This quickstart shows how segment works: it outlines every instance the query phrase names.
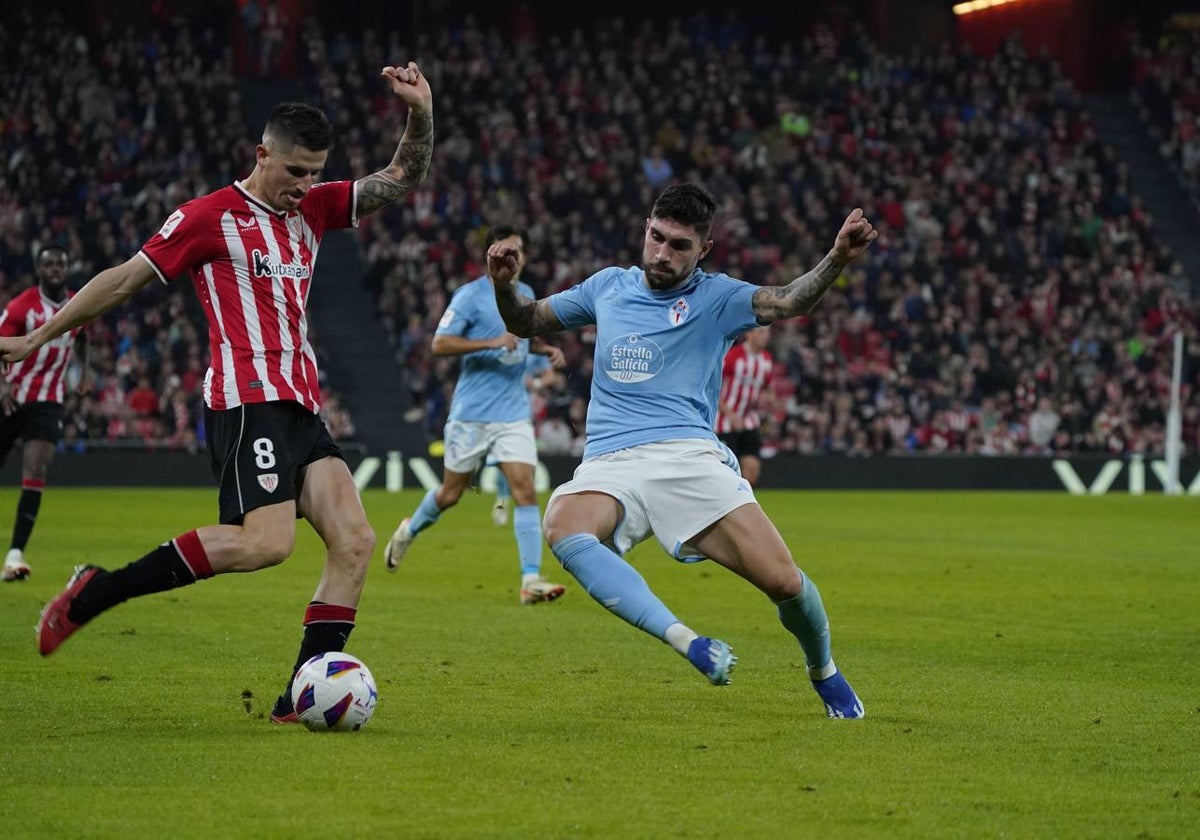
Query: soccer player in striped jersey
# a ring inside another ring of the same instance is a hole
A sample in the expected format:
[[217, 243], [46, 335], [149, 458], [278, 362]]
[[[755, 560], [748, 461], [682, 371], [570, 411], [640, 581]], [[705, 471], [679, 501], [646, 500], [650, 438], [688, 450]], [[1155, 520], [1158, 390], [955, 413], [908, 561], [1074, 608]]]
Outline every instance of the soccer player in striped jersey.
[[[36, 354], [10, 366], [0, 381], [0, 464], [4, 463], [18, 439], [22, 440], [22, 480], [11, 541], [0, 576], [5, 581], [25, 580], [32, 572], [23, 554], [36, 522], [48, 473], [63, 426], [65, 386], [65, 376], [74, 351], [76, 358], [86, 364], [86, 343], [82, 327], [76, 327], [42, 346]], [[69, 263], [69, 253], [59, 245], [48, 245], [39, 251], [35, 265], [38, 282], [12, 299], [0, 315], [0, 336], [21, 336], [38, 327], [62, 308], [72, 293], [66, 289]]]
[[535, 302], [511, 282], [519, 262], [515, 249], [498, 242], [488, 250], [488, 268], [500, 312], [509, 331], [524, 338], [595, 323], [595, 362], [583, 460], [570, 481], [556, 488], [547, 506], [543, 529], [554, 554], [591, 597], [627, 622], [668, 644], [715, 685], [728, 684], [736, 658], [726, 641], [697, 634], [672, 613], [622, 555], [652, 534], [668, 553], [684, 562], [709, 558], [750, 582], [773, 602], [782, 625], [799, 642], [811, 682], [831, 718], [860, 718], [864, 706], [833, 661], [827, 616], [817, 586], [796, 565], [789, 550], [713, 430], [722, 360], [737, 336], [755, 327], [810, 312], [844, 270], [878, 235], [857, 207], [844, 221], [828, 254], [812, 269], [783, 287], [760, 287], [697, 267], [714, 243], [710, 236], [717, 205], [711, 195], [693, 183], [669, 185], [657, 198], [645, 223], [642, 266], [605, 268], [570, 289]]
[[[342, 650], [355, 623], [356, 609], [376, 540], [347, 465], [319, 416], [320, 396], [316, 358], [308, 340], [305, 308], [319, 242], [326, 231], [356, 225], [361, 217], [407, 196], [427, 175], [434, 142], [432, 90], [420, 69], [413, 63], [381, 69], [382, 80], [408, 107], [407, 125], [389, 165], [356, 181], [319, 182], [332, 142], [332, 130], [322, 111], [301, 103], [281, 103], [269, 115], [250, 176], [178, 207], [132, 259], [96, 275], [52, 319], [23, 337], [0, 339], [0, 361], [16, 362], [30, 356], [46, 343], [121, 304], [152, 281], [167, 283], [186, 273], [190, 278], [208, 320], [211, 360], [204, 384], [207, 442], [219, 488], [219, 524], [200, 527], [169, 540], [127, 566], [110, 572], [94, 566], [79, 566], [64, 590], [44, 607], [37, 629], [39, 651], [47, 656], [84, 623], [129, 598], [174, 589], [217, 574], [254, 571], [281, 563], [294, 551], [296, 517], [305, 517], [326, 545], [325, 569], [304, 617], [304, 631], [295, 668], [317, 654]], [[289, 680], [271, 715], [276, 722], [295, 722]]]
[[728, 446], [737, 458], [742, 475], [752, 487], [756, 486], [761, 472], [760, 454], [762, 445], [758, 407], [763, 388], [770, 382], [774, 365], [773, 359], [767, 347], [770, 336], [770, 326], [760, 326], [747, 331], [743, 341], [733, 346], [725, 356], [717, 407], [718, 413], [715, 430], [721, 442]]

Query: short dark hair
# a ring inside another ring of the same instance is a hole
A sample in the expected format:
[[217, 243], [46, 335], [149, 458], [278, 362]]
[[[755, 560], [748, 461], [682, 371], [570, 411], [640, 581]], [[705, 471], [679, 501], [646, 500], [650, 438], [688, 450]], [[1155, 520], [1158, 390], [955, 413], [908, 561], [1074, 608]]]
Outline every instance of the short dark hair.
[[662, 191], [654, 203], [650, 217], [670, 220], [691, 227], [706, 238], [711, 230], [716, 213], [716, 201], [709, 192], [697, 184], [685, 182], [671, 185]]
[[488, 230], [485, 246], [489, 246], [501, 240], [514, 236], [520, 237], [523, 248], [527, 243], [527, 239], [523, 231], [511, 225], [495, 225]]
[[44, 255], [54, 252], [61, 253], [69, 262], [70, 254], [68, 250], [65, 246], [55, 243], [51, 243], [43, 246], [38, 250], [36, 260], [40, 262]]
[[275, 107], [268, 118], [264, 131], [264, 142], [269, 138], [282, 144], [285, 150], [297, 145], [312, 151], [321, 151], [329, 149], [332, 145], [332, 128], [324, 113], [316, 107], [300, 102], [284, 102]]

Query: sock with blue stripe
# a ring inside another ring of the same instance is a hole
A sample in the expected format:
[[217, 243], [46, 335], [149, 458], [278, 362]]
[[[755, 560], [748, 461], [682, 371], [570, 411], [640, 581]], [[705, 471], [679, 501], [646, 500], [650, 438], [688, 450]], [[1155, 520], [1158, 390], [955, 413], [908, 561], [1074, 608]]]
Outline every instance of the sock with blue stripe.
[[536, 504], [516, 507], [513, 514], [513, 527], [517, 545], [522, 575], [527, 576], [531, 575], [536, 576], [540, 574], [542, 554], [542, 534], [539, 509]]
[[810, 676], [814, 679], [825, 679], [837, 670], [832, 664], [829, 626], [827, 617], [819, 591], [813, 581], [797, 568], [802, 584], [802, 591], [796, 596], [777, 604], [780, 621], [786, 629], [794, 635], [802, 648]]
[[409, 523], [410, 532], [414, 535], [436, 523], [442, 511], [438, 507], [435, 500], [436, 488], [428, 491], [414, 512]]
[[590, 596], [607, 609], [634, 626], [666, 642], [667, 630], [679, 621], [652, 592], [642, 576], [630, 565], [591, 534], [576, 534], [560, 539], [551, 546], [551, 550], [570, 574], [583, 586]]

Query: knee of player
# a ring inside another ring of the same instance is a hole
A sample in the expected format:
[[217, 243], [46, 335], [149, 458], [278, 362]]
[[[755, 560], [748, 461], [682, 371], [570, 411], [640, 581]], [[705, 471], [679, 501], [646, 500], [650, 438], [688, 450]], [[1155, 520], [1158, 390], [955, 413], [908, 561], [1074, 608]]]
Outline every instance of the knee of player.
[[554, 515], [553, 509], [548, 509], [543, 517], [542, 526], [543, 536], [547, 544], [552, 546], [565, 537], [570, 536], [572, 532], [568, 529], [564, 528], [560, 518]]
[[803, 575], [799, 568], [789, 559], [788, 567], [780, 569], [779, 573], [768, 579], [767, 585], [763, 587], [769, 597], [774, 601], [779, 602], [791, 599], [800, 594], [802, 590]]
[[369, 560], [377, 545], [377, 535], [368, 523], [364, 522], [360, 527], [356, 528], [348, 536], [346, 540], [346, 551], [355, 557]]
[[443, 511], [457, 504], [461, 498], [464, 488], [443, 484], [437, 494], [435, 500], [439, 509]]
[[260, 535], [255, 544], [253, 553], [258, 561], [258, 567], [263, 568], [278, 565], [288, 558], [294, 549], [295, 539], [294, 533], [289, 535], [273, 534], [266, 534]]

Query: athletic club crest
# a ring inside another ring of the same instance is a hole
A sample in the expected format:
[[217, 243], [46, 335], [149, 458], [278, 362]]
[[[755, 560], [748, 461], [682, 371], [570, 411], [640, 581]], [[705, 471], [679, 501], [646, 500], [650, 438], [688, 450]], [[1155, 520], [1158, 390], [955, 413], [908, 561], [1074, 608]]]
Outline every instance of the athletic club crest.
[[668, 312], [668, 317], [672, 326], [677, 326], [683, 323], [687, 319], [690, 309], [689, 305], [686, 300], [681, 298], [671, 305]]
[[278, 477], [277, 473], [266, 473], [258, 475], [257, 479], [261, 487], [269, 493], [273, 493], [278, 485]]

